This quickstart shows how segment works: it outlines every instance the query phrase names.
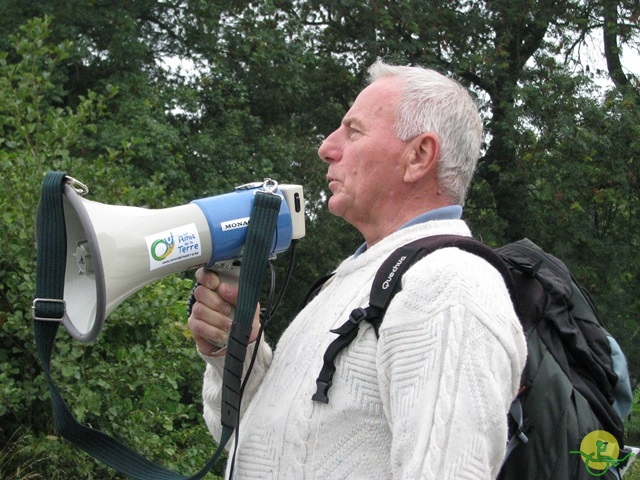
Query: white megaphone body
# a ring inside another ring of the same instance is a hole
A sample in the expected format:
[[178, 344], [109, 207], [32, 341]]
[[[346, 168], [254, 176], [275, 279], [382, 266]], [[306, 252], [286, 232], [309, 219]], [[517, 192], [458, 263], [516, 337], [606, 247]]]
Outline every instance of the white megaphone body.
[[298, 185], [279, 185], [270, 179], [240, 187], [231, 193], [195, 200], [185, 205], [162, 209], [152, 209], [104, 204], [88, 200], [80, 196], [89, 189], [72, 178], [75, 186], [65, 184], [63, 203], [67, 242], [64, 298], [66, 309], [63, 323], [72, 336], [83, 342], [93, 341], [99, 334], [106, 318], [117, 306], [142, 287], [167, 275], [204, 266], [212, 268], [241, 257], [254, 197], [257, 189], [265, 189], [284, 197], [278, 215], [272, 250], [273, 255], [282, 252], [289, 247], [292, 240], [302, 238], [305, 233], [303, 189]]

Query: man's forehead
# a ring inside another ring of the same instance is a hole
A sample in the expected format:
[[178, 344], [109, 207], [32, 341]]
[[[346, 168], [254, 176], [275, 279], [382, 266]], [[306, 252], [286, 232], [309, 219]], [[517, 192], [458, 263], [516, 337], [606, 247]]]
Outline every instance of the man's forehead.
[[395, 118], [398, 99], [398, 93], [393, 83], [388, 81], [389, 79], [383, 79], [384, 81], [379, 80], [371, 84], [362, 91], [355, 100], [351, 107], [342, 120], [342, 124], [346, 126], [359, 127], [364, 127], [372, 121], [381, 116], [391, 119]]

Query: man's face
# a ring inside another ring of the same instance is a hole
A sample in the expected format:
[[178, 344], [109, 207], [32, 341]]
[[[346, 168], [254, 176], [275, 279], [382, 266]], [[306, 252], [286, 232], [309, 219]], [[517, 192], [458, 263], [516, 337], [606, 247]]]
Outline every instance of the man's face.
[[391, 209], [402, 206], [396, 203], [402, 199], [402, 182], [405, 160], [408, 150], [408, 144], [397, 137], [394, 131], [394, 125], [400, 90], [399, 80], [394, 78], [382, 78], [367, 86], [359, 95], [343, 119], [340, 127], [324, 140], [318, 151], [319, 157], [328, 164], [327, 177], [332, 194], [328, 204], [329, 210], [335, 215], [340, 216], [360, 230], [367, 237], [366, 231], [377, 228], [375, 224], [386, 220]]

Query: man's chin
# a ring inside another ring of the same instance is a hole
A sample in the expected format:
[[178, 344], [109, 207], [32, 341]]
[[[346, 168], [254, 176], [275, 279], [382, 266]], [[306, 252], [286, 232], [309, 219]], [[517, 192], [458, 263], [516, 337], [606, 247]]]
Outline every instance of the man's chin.
[[337, 199], [335, 195], [331, 197], [330, 197], [327, 204], [329, 212], [335, 216], [343, 218], [343, 209], [341, 204], [338, 198]]

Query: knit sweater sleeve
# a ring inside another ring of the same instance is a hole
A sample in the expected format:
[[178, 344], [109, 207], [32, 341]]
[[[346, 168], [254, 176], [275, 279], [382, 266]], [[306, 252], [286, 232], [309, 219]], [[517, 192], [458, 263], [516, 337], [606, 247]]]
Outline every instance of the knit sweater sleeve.
[[483, 479], [495, 478], [504, 456], [507, 436], [506, 412], [518, 389], [520, 376], [526, 357], [526, 342], [500, 274], [480, 258], [456, 249], [444, 249], [428, 256], [409, 270], [402, 280], [402, 289], [390, 305], [381, 328], [378, 346], [378, 370], [382, 400], [392, 435], [391, 468], [394, 478]]
[[[225, 360], [225, 356], [215, 358], [201, 355], [206, 364], [203, 382], [203, 406], [205, 423], [215, 439], [219, 441], [222, 433], [221, 416], [222, 385]], [[272, 350], [266, 342], [262, 341], [257, 345], [258, 350], [255, 363], [244, 390], [241, 405], [241, 417], [258, 389], [272, 361]], [[256, 347], [256, 343], [248, 345], [244, 368], [243, 379], [250, 361]]]

